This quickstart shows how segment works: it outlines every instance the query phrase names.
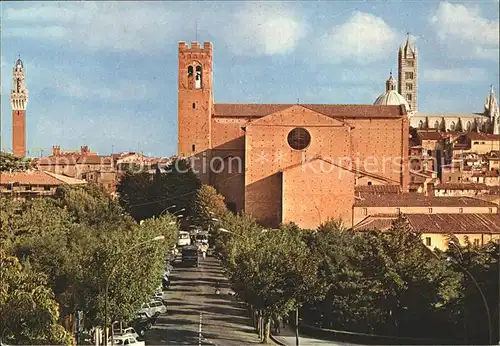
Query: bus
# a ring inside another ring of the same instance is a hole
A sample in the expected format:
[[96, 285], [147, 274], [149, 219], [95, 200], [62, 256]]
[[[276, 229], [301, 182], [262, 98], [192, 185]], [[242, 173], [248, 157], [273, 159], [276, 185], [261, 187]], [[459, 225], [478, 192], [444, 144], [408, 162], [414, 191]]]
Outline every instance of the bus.
[[187, 246], [191, 245], [191, 240], [190, 233], [186, 231], [180, 231], [179, 234], [177, 245], [178, 246], [180, 247]]
[[182, 249], [182, 263], [187, 264], [189, 264], [197, 267], [199, 258], [198, 255], [198, 247], [189, 245], [188, 246], [184, 246]]

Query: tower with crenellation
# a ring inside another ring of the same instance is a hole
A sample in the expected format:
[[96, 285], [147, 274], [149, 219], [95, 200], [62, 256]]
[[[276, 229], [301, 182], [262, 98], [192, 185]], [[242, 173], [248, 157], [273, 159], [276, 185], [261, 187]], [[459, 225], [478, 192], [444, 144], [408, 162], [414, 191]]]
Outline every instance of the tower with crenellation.
[[202, 47], [198, 42], [192, 42], [190, 47], [184, 42], [179, 42], [178, 47], [178, 129], [178, 156], [198, 159], [192, 165], [203, 182], [207, 182], [209, 178], [209, 172], [204, 169], [204, 164], [210, 157], [210, 153], [212, 137], [212, 125], [211, 118], [213, 106], [213, 85], [212, 81], [213, 71], [213, 51], [211, 42], [204, 42]]
[[14, 156], [21, 157], [25, 157], [26, 153], [26, 109], [28, 101], [28, 90], [26, 87], [26, 78], [24, 66], [22, 59], [18, 58], [13, 69], [13, 88], [10, 96], [12, 111], [12, 124], [13, 128], [12, 137], [12, 152]]

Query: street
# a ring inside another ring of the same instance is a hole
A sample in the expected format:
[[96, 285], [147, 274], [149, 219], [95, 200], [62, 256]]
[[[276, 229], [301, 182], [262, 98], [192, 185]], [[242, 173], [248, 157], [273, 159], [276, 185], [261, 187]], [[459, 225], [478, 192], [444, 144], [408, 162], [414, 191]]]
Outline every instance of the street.
[[[208, 256], [205, 260], [200, 257], [200, 267], [183, 267], [179, 256], [174, 264], [174, 269], [171, 274], [171, 286], [164, 296], [167, 300], [167, 313], [159, 317], [157, 323], [151, 330], [147, 331], [145, 339], [146, 345], [218, 345], [231, 346], [255, 344], [259, 344], [259, 339], [253, 327], [244, 304], [228, 294], [228, 282], [224, 277], [221, 267], [216, 258]], [[220, 295], [215, 295], [215, 285], [218, 280], [222, 291]]]

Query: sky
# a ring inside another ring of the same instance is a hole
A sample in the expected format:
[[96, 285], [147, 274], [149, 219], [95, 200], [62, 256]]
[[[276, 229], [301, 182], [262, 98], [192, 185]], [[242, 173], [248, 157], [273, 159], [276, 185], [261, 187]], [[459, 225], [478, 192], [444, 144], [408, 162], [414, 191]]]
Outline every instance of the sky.
[[48, 155], [53, 145], [60, 145], [63, 151], [78, 150], [82, 144], [101, 155], [125, 151], [140, 151], [151, 156], [170, 156], [177, 152], [177, 47], [179, 41], [213, 42], [214, 51], [214, 97], [216, 103], [291, 103], [370, 104], [385, 90], [385, 82], [391, 70], [397, 78], [397, 52], [409, 32], [419, 51], [419, 110], [425, 112], [481, 112], [491, 83], [499, 90], [499, 1], [446, 2], [421, 0], [417, 1], [357, 1], [251, 2], [247, 1], [189, 2], [109, 2], [1, 2], [1, 149], [11, 151], [12, 123], [9, 95], [12, 88], [12, 69], [19, 54], [24, 63], [29, 93], [27, 112], [27, 142], [28, 156]]

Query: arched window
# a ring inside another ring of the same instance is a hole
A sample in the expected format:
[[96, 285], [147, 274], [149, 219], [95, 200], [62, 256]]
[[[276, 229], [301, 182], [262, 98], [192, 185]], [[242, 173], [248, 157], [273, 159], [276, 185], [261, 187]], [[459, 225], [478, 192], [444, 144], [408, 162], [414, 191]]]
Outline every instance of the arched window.
[[423, 127], [423, 122], [424, 121], [420, 120], [418, 126], [419, 129], [422, 129]]
[[189, 89], [193, 89], [194, 87], [194, 68], [191, 64], [189, 67], [188, 65], [188, 87]]
[[450, 126], [450, 130], [453, 131], [455, 130], [455, 126], [456, 126], [454, 121], [452, 121]]
[[437, 129], [439, 128], [439, 122], [437, 119], [434, 124], [434, 128]]
[[197, 66], [196, 69], [195, 83], [195, 87], [196, 89], [200, 89], [202, 85], [202, 70], [201, 66]]

